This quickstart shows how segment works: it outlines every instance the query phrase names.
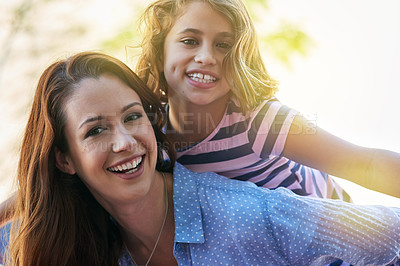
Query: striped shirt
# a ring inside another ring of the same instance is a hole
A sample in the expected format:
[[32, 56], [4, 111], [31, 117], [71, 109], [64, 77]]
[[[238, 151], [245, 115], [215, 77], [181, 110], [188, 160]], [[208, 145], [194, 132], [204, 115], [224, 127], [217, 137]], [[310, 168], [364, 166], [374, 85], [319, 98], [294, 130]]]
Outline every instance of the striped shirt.
[[273, 98], [264, 102], [255, 110], [245, 115], [241, 112], [238, 102], [234, 100], [229, 101], [225, 115], [211, 134], [201, 141], [189, 147], [177, 151], [178, 159], [177, 161], [189, 169], [196, 172], [214, 172], [232, 179], [252, 182], [259, 186], [273, 189], [279, 187], [285, 187], [300, 195], [324, 198], [340, 199], [350, 201], [349, 195], [328, 175], [320, 171], [305, 166], [281, 156], [290, 127], [297, 112], [281, 104], [277, 99]]

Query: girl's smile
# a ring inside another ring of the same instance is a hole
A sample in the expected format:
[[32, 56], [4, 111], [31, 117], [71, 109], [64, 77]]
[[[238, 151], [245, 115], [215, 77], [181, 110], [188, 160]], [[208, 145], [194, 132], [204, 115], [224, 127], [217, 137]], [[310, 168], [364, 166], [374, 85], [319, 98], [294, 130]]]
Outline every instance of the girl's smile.
[[188, 76], [187, 82], [194, 87], [195, 87], [199, 89], [209, 89], [214, 87], [216, 82], [218, 81], [217, 74], [214, 73], [210, 71], [198, 70], [192, 70], [187, 73], [187, 78]]

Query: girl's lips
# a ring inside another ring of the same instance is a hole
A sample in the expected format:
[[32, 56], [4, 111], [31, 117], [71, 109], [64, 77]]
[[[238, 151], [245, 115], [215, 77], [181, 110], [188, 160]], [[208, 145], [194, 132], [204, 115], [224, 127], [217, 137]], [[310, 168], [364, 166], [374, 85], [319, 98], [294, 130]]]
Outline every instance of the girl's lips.
[[186, 75], [186, 79], [189, 85], [201, 89], [209, 89], [215, 86], [216, 83], [218, 79], [211, 80], [209, 79], [205, 81], [204, 79], [200, 79], [197, 77], [192, 77], [188, 75]]
[[186, 74], [188, 77], [192, 76], [196, 76], [200, 78], [204, 78], [218, 80], [219, 78], [218, 74], [212, 71], [205, 70], [201, 69], [193, 69], [191, 70], [186, 72]]
[[214, 82], [218, 79], [217, 78], [208, 74], [196, 73], [191, 73], [186, 75], [188, 76], [188, 77], [195, 81], [205, 83], [209, 83]]

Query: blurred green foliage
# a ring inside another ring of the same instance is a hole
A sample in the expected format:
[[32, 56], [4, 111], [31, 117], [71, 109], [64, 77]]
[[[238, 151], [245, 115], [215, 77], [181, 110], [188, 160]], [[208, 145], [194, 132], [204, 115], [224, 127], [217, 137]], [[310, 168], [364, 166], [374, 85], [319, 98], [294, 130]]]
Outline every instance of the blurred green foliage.
[[268, 0], [244, 0], [245, 3], [249, 10], [249, 12], [253, 12], [252, 11], [255, 7], [259, 7], [268, 8]]
[[[294, 54], [306, 56], [312, 44], [310, 37], [297, 25], [291, 22], [279, 22], [265, 32], [259, 32], [260, 45], [262, 49], [268, 57], [274, 57], [285, 65], [289, 67]], [[99, 45], [100, 49], [113, 53], [119, 52], [125, 50], [129, 50], [129, 47], [137, 47], [141, 39], [137, 29], [137, 20], [139, 15], [146, 5], [146, 1], [133, 1], [131, 6], [126, 8], [132, 8], [132, 17], [125, 25], [115, 32], [114, 36], [102, 41]], [[4, 65], [11, 48], [15, 35], [21, 30], [29, 31], [29, 27], [33, 27], [31, 23], [21, 27], [28, 11], [35, 5], [38, 9], [41, 4], [47, 4], [56, 0], [22, 0], [19, 6], [15, 9], [10, 33], [3, 44], [3, 48], [0, 54], [0, 68]], [[248, 8], [250, 12], [255, 24], [262, 22], [265, 19], [269, 19], [272, 17], [267, 14], [273, 14], [269, 4], [270, 0], [243, 0]], [[71, 23], [69, 34], [71, 38], [78, 38], [85, 33], [85, 29], [82, 24], [78, 27]], [[138, 49], [135, 48], [135, 54], [138, 54]], [[70, 32], [74, 32], [73, 37]]]
[[[268, 55], [277, 58], [282, 63], [288, 67], [290, 67], [291, 60], [294, 55], [298, 54], [303, 56], [307, 55], [313, 43], [310, 37], [297, 25], [291, 22], [279, 22], [277, 27], [273, 29], [267, 34], [259, 33], [260, 45], [265, 50], [269, 51]], [[267, 16], [273, 12], [268, 4], [269, 0], [244, 0], [254, 20], [255, 25], [264, 18], [259, 18], [255, 12], [257, 9], [257, 13]]]
[[115, 51], [120, 50], [120, 49], [130, 45], [135, 42], [138, 38], [137, 34], [135, 33], [134, 28], [130, 22], [129, 25], [127, 25], [112, 38], [107, 40], [103, 41], [101, 45], [101, 48], [106, 50], [109, 51]]
[[275, 32], [268, 35], [260, 36], [261, 45], [266, 47], [271, 50], [273, 55], [283, 63], [288, 66], [290, 66], [290, 60], [294, 54], [299, 54], [303, 56], [306, 56], [309, 50], [312, 45], [312, 41], [308, 35], [297, 26], [293, 24], [286, 23], [281, 25]]

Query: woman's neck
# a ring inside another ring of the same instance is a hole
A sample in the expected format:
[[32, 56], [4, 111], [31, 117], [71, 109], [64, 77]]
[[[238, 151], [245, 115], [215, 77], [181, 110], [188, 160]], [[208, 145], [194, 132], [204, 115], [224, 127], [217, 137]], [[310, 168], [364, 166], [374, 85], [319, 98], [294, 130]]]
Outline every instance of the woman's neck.
[[131, 210], [126, 214], [115, 217], [120, 227], [121, 235], [127, 249], [136, 262], [144, 265], [151, 255], [151, 262], [153, 263], [163, 258], [169, 258], [174, 261], [172, 252], [174, 240], [174, 211], [172, 197], [173, 192], [172, 185], [172, 175], [165, 173], [167, 184], [166, 190], [168, 198], [168, 203], [166, 202], [163, 178], [159, 178], [154, 185], [158, 189], [146, 196], [152, 200], [136, 204], [138, 206], [132, 206]]
[[189, 103], [174, 102], [173, 100], [169, 100], [169, 112], [168, 110], [169, 121], [167, 131], [167, 135], [173, 142], [176, 149], [188, 147], [204, 139], [212, 133], [221, 121], [225, 113], [229, 95], [224, 96], [226, 97], [221, 98], [217, 101], [207, 105], [197, 105]]
[[[156, 175], [147, 194], [136, 200], [129, 200], [129, 202], [124, 203], [120, 203], [108, 210], [111, 215], [117, 222], [120, 227], [120, 230], [124, 240], [130, 244], [136, 242], [140, 242], [145, 246], [150, 249], [154, 246], [154, 242], [160, 230], [165, 214], [166, 207], [164, 179], [161, 173], [156, 171]], [[172, 206], [168, 205], [168, 209], [174, 208]], [[165, 174], [166, 178], [169, 174]], [[168, 192], [169, 197], [171, 193]]]

